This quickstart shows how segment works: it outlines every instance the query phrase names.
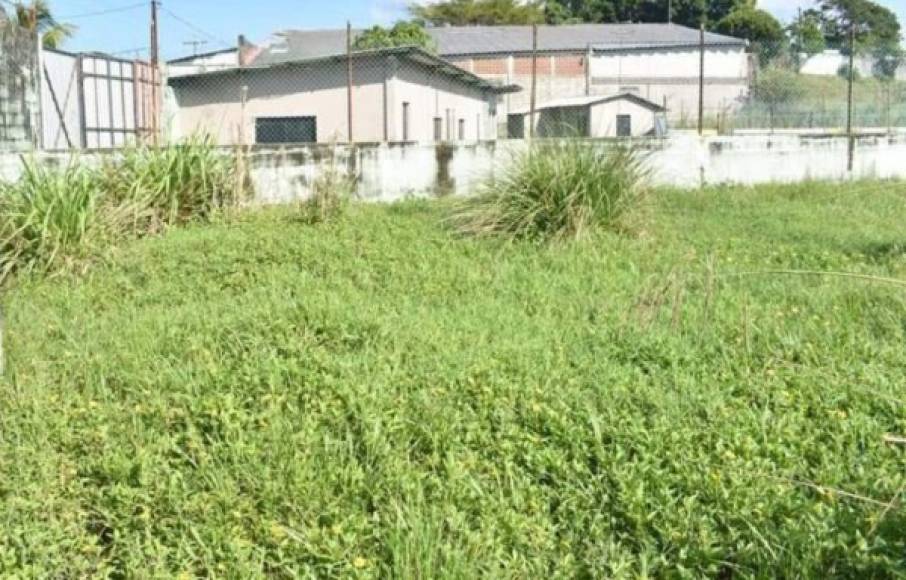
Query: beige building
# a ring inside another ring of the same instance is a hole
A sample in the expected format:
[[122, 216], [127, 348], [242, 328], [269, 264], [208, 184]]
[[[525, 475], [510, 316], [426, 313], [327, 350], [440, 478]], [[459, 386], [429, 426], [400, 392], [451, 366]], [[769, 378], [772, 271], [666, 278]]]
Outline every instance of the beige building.
[[[538, 137], [579, 137], [602, 138], [625, 137], [660, 137], [665, 135], [667, 127], [664, 107], [630, 93], [623, 93], [618, 95], [564, 98], [542, 103], [536, 107], [534, 135]], [[508, 133], [512, 138], [527, 137], [530, 115], [528, 107], [512, 111], [508, 117]]]
[[351, 135], [348, 119], [348, 58], [342, 54], [291, 61], [254, 63], [250, 66], [182, 73], [169, 79], [173, 105], [170, 131], [176, 139], [199, 131], [212, 134], [220, 145], [298, 143], [360, 142], [413, 142], [494, 140], [497, 135], [497, 103], [500, 94], [517, 89], [502, 87], [416, 48], [408, 47], [354, 52], [351, 61], [352, 95], [352, 120]]

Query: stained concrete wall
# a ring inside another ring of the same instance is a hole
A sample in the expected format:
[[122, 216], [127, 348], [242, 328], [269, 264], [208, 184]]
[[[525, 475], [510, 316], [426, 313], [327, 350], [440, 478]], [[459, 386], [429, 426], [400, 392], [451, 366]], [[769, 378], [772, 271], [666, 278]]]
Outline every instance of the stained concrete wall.
[[[289, 202], [310, 196], [312, 182], [330, 165], [356, 177], [358, 197], [372, 201], [391, 201], [412, 197], [446, 194], [465, 195], [475, 192], [479, 184], [504, 168], [513, 156], [528, 147], [524, 140], [461, 144], [402, 144], [349, 146], [318, 146], [283, 148], [254, 148], [249, 157], [250, 176], [256, 190], [256, 201], [265, 204]], [[847, 140], [844, 136], [783, 134], [722, 137], [675, 132], [668, 138], [635, 141], [646, 156], [655, 183], [685, 188], [724, 183], [753, 184], [769, 182], [796, 182], [810, 179], [841, 180], [860, 178], [906, 178], [906, 134], [864, 136], [857, 140], [853, 174], [846, 172]], [[22, 159], [17, 155], [0, 153], [0, 178], [15, 179], [21, 172]], [[63, 165], [70, 159], [62, 154], [39, 154], [38, 159], [48, 164]], [[96, 164], [99, 158], [97, 154], [82, 154], [80, 163]], [[597, 146], [606, 147], [610, 141], [594, 141]]]

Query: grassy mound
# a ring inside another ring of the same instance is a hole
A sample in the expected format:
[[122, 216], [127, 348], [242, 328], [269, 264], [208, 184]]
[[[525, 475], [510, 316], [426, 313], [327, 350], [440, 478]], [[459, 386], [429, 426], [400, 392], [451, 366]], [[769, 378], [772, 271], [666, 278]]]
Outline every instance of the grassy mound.
[[438, 224], [446, 209], [430, 203], [350, 207], [348, 217], [315, 229], [299, 223], [296, 209], [262, 213], [228, 225], [192, 225], [129, 245], [110, 263], [78, 279], [22, 280], [6, 298], [8, 370], [0, 389], [0, 574], [33, 577], [131, 576], [504, 577], [895, 577], [904, 569], [906, 515], [894, 499], [906, 480], [906, 448], [884, 443], [885, 433], [906, 434], [903, 379], [906, 374], [906, 293], [896, 285], [836, 277], [740, 273], [770, 270], [829, 270], [905, 279], [903, 192], [888, 184], [811, 186], [658, 195], [650, 235], [642, 240], [607, 234], [583, 243], [548, 246], [454, 239]]

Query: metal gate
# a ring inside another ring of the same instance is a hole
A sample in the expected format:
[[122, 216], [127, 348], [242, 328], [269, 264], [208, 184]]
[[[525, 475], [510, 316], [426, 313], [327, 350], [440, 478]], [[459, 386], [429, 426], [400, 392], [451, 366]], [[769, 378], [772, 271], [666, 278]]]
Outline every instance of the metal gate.
[[59, 51], [45, 51], [43, 62], [43, 144], [45, 149], [99, 149], [118, 148], [139, 143], [154, 143], [160, 131], [160, 74], [148, 62], [119, 59], [101, 54], [71, 54]]

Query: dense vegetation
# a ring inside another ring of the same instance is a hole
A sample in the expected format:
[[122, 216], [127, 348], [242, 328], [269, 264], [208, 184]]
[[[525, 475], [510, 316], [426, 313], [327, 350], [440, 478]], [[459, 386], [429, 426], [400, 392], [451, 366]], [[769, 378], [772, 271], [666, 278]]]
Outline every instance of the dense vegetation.
[[178, 146], [163, 148], [138, 148], [127, 150], [105, 162], [102, 167], [90, 167], [74, 159], [67, 167], [51, 169], [26, 159], [21, 179], [13, 183], [0, 182], [0, 285], [14, 272], [54, 272], [60, 269], [83, 266], [85, 262], [124, 239], [158, 231], [163, 227], [195, 220], [206, 220], [223, 208], [235, 205], [244, 194], [246, 187], [235, 158], [216, 149], [208, 138], [196, 137]]
[[[344, 219], [309, 226], [294, 209], [260, 212], [127, 243], [85, 274], [48, 279], [25, 275], [5, 296], [7, 368], [0, 397], [0, 574], [33, 577], [132, 576], [536, 577], [543, 576], [895, 577], [904, 573], [906, 514], [897, 502], [906, 482], [906, 448], [884, 442], [885, 434], [906, 434], [903, 381], [906, 372], [906, 290], [893, 279], [906, 279], [906, 193], [899, 183], [862, 183], [656, 193], [650, 224], [632, 237], [604, 232], [576, 242], [543, 245], [459, 237], [442, 225], [449, 213], [443, 202], [349, 207]], [[787, 270], [860, 273], [867, 278], [779, 273]]]

